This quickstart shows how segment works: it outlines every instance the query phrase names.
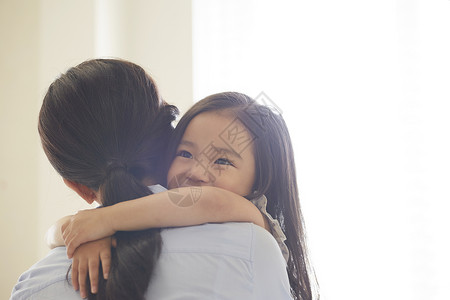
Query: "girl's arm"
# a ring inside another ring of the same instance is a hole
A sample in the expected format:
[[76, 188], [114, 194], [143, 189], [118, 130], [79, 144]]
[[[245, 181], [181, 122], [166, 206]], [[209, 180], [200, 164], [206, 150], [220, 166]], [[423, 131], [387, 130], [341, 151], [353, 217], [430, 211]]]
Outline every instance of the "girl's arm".
[[196, 225], [211, 222], [250, 222], [270, 230], [261, 213], [252, 203], [243, 197], [223, 189], [206, 186], [200, 187], [185, 187], [167, 191], [120, 203], [103, 208], [80, 211], [62, 226], [63, 236], [67, 249], [67, 253], [70, 259], [75, 249], [81, 244], [113, 235], [117, 231], [131, 231], [157, 227], [174, 227]]

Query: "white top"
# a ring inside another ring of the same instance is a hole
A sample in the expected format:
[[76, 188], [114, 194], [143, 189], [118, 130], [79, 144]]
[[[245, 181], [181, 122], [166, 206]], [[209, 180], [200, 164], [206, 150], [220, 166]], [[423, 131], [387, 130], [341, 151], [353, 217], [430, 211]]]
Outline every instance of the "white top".
[[149, 288], [148, 299], [160, 299], [165, 300], [188, 299], [267, 299], [274, 300], [291, 299], [289, 283], [286, 270], [286, 264], [276, 241], [265, 229], [250, 223], [226, 223], [222, 224], [209, 224], [173, 229], [163, 230], [163, 246], [162, 253]]
[[[289, 282], [286, 270], [286, 264], [279, 247], [273, 236], [264, 229], [251, 223], [224, 223], [165, 229], [161, 230], [163, 245], [161, 255], [158, 261], [145, 299], [172, 300], [181, 299], [185, 300], [194, 299], [236, 299], [257, 300], [266, 299], [274, 300], [291, 299]], [[78, 292], [74, 291], [66, 278], [67, 271], [72, 261], [66, 258], [66, 247], [59, 247], [50, 251], [47, 256], [21, 275], [11, 294], [11, 300], [26, 299], [32, 300], [55, 299], [81, 299]]]
[[[284, 259], [274, 238], [265, 230], [251, 223], [226, 223], [224, 224], [209, 224], [180, 228], [163, 229], [161, 233], [163, 242], [163, 248], [150, 284], [146, 299], [172, 300], [179, 299], [187, 300], [192, 299], [268, 299], [272, 300], [291, 299], [290, 290]], [[66, 279], [66, 274], [71, 262], [66, 256], [65, 247], [59, 247], [52, 250], [44, 259], [40, 261], [23, 274], [14, 288], [10, 299], [40, 299], [80, 299], [79, 293], [74, 291]]]

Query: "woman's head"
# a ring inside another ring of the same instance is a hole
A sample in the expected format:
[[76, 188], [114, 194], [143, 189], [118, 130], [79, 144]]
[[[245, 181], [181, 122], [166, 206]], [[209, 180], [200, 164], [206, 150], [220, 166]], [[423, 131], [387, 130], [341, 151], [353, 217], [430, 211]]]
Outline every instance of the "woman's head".
[[209, 96], [198, 102], [186, 112], [179, 122], [170, 141], [168, 155], [172, 164], [169, 170], [168, 182], [171, 188], [184, 185], [212, 185], [226, 189], [251, 199], [265, 195], [268, 200], [267, 211], [279, 220], [287, 238], [286, 242], [291, 253], [288, 263], [288, 270], [292, 291], [296, 299], [311, 299], [310, 277], [303, 223], [300, 208], [293, 151], [288, 129], [281, 115], [267, 106], [259, 104], [246, 95], [233, 92], [226, 92]]
[[[171, 123], [178, 112], [174, 106], [167, 105], [161, 98], [153, 81], [141, 67], [127, 61], [98, 59], [87, 61], [70, 69], [51, 84], [44, 99], [40, 113], [38, 128], [44, 150], [49, 160], [58, 173], [68, 182], [98, 194], [103, 205], [111, 205], [121, 201], [140, 197], [151, 194], [145, 184], [159, 181], [162, 177], [160, 166], [161, 157], [165, 151], [168, 139], [173, 130]], [[140, 299], [146, 290], [153, 266], [159, 253], [161, 243], [158, 230], [116, 234], [117, 246], [112, 252], [111, 271], [107, 282], [100, 276], [98, 299]]]
[[153, 81], [141, 67], [129, 62], [118, 60], [105, 60], [100, 59], [87, 61], [69, 70], [53, 82], [49, 88], [40, 111], [38, 128], [45, 153], [53, 166], [63, 178], [82, 184], [94, 190], [99, 190], [108, 178], [123, 169], [140, 181], [150, 178], [157, 182], [162, 175], [158, 164], [172, 130], [171, 123], [176, 113], [176, 108], [168, 105], [162, 100]]

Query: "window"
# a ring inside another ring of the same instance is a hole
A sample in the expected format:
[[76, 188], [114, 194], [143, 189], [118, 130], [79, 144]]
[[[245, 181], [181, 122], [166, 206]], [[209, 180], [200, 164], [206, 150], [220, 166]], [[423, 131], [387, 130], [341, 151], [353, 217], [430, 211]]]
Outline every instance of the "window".
[[450, 244], [447, 230], [450, 224], [446, 219], [450, 206], [450, 87], [450, 1], [406, 0], [356, 1], [243, 1], [193, 0], [194, 100], [213, 93], [231, 90], [242, 92], [255, 97], [262, 91], [280, 107], [288, 124], [295, 148], [302, 208], [305, 216], [311, 255], [324, 299], [449, 299]]

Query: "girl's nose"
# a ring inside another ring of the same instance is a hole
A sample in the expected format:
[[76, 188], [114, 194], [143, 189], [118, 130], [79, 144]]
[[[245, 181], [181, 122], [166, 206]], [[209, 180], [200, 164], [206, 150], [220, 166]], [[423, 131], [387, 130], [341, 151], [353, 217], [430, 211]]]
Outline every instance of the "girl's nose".
[[193, 184], [198, 183], [196, 184], [209, 183], [212, 181], [213, 176], [209, 170], [208, 171], [209, 166], [208, 164], [204, 164], [200, 161], [195, 161], [192, 165], [187, 177]]

